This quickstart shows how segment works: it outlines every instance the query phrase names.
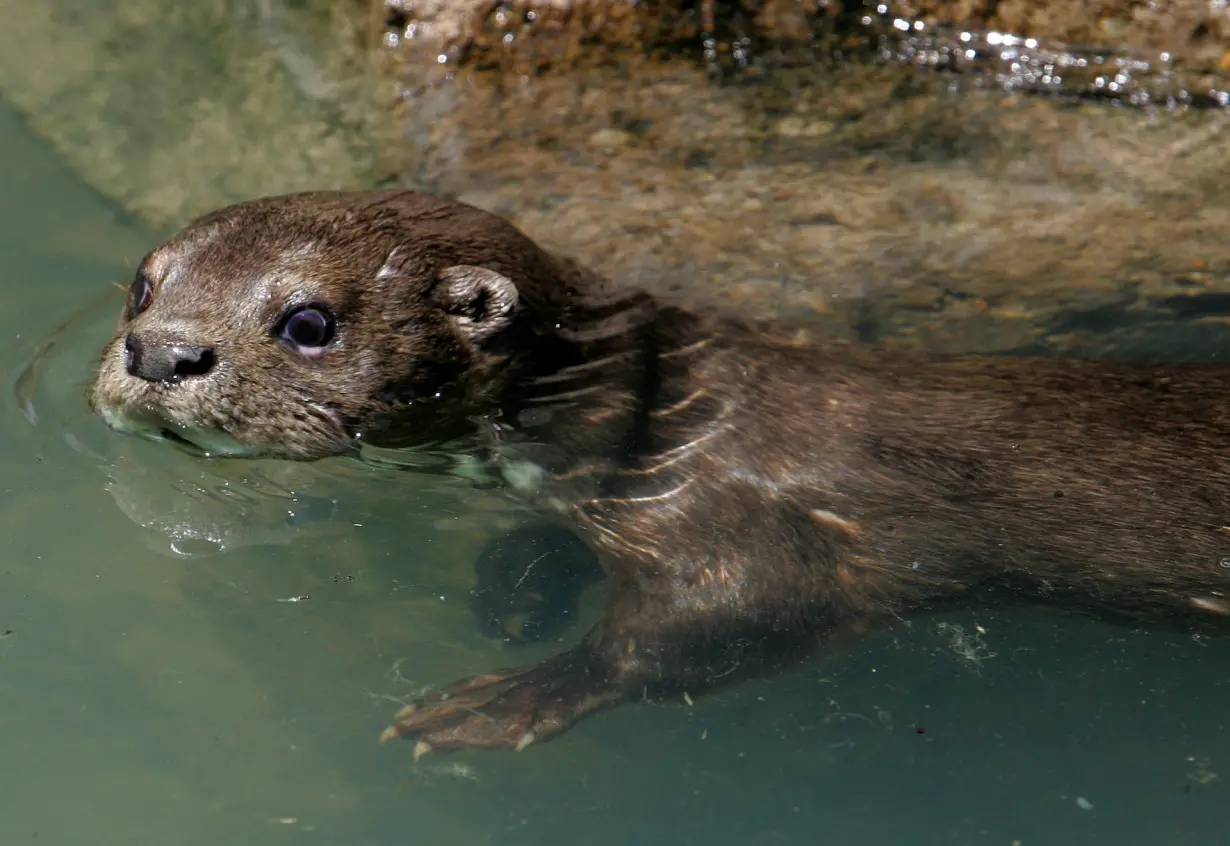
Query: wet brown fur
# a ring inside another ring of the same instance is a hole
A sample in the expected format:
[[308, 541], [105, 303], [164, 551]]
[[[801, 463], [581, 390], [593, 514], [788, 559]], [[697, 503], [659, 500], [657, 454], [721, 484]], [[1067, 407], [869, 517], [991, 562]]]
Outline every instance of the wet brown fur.
[[[540, 665], [462, 681], [400, 715], [392, 732], [420, 741], [417, 750], [458, 746], [517, 747], [554, 736], [587, 714], [621, 702], [683, 691], [693, 694], [809, 656], [842, 639], [914, 614], [959, 605], [1036, 602], [1140, 622], [1188, 626], [1219, 622], [1230, 610], [1230, 492], [1225, 461], [1230, 441], [1227, 365], [1150, 366], [1054, 359], [925, 356], [855, 345], [805, 342], [781, 329], [661, 302], [642, 292], [617, 290], [573, 262], [547, 255], [503, 220], [463, 205], [405, 191], [276, 197], [219, 211], [152, 253], [144, 264], [157, 286], [150, 311], [121, 327], [104, 355], [92, 402], [212, 423], [263, 453], [306, 458], [351, 450], [356, 436], [396, 447], [435, 437], [469, 435], [496, 469], [536, 467], [545, 471], [522, 495], [567, 518], [601, 555], [612, 587], [606, 613], [578, 646]], [[459, 264], [486, 267], [512, 280], [521, 298], [517, 309], [494, 334], [476, 342], [457, 325], [458, 309], [437, 283], [443, 269]], [[143, 384], [122, 370], [122, 337], [131, 330], [170, 340], [185, 332], [219, 350], [218, 372], [170, 385]], [[270, 325], [294, 298], [325, 303], [338, 314], [339, 340], [323, 357], [306, 361], [271, 338]]]

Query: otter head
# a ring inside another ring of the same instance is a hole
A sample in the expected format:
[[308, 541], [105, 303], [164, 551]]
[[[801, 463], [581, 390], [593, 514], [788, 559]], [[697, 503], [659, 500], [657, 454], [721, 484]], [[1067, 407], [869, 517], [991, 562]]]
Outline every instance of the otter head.
[[539, 338], [521, 290], [551, 279], [553, 260], [504, 220], [467, 206], [410, 191], [293, 194], [234, 205], [201, 218], [146, 256], [135, 277], [115, 336], [105, 347], [91, 393], [90, 404], [113, 429], [192, 445], [207, 453], [305, 459], [352, 452], [360, 440], [383, 446], [404, 446], [456, 436], [474, 417], [493, 412]]

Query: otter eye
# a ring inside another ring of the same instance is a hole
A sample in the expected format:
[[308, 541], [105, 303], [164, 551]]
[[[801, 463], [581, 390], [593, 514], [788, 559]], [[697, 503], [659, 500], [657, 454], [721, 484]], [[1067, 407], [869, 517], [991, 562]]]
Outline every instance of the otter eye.
[[129, 320], [144, 312], [152, 302], [153, 296], [152, 284], [143, 273], [138, 273], [130, 287], [128, 301]]
[[305, 307], [293, 311], [286, 315], [281, 324], [279, 331], [280, 338], [304, 354], [319, 353], [323, 347], [327, 346], [333, 338], [335, 330], [335, 322], [333, 317], [328, 311], [315, 307]]

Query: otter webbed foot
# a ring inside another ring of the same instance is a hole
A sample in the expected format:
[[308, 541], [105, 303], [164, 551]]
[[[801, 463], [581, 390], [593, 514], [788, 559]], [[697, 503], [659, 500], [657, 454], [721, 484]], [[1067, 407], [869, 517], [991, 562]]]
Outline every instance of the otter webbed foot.
[[430, 695], [402, 710], [381, 736], [381, 742], [397, 737], [415, 741], [414, 757], [436, 750], [457, 748], [522, 749], [533, 743], [542, 742], [560, 734], [584, 717], [621, 702], [627, 696], [614, 679], [614, 673], [593, 652], [580, 647], [532, 667], [504, 670], [464, 679]]

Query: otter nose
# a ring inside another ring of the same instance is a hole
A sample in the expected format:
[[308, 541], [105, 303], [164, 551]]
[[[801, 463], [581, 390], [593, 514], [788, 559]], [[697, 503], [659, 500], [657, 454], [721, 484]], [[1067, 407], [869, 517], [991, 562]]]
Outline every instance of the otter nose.
[[176, 343], [150, 343], [134, 332], [125, 337], [126, 367], [129, 374], [152, 382], [176, 382], [188, 377], [205, 375], [213, 368], [216, 359], [212, 348]]

